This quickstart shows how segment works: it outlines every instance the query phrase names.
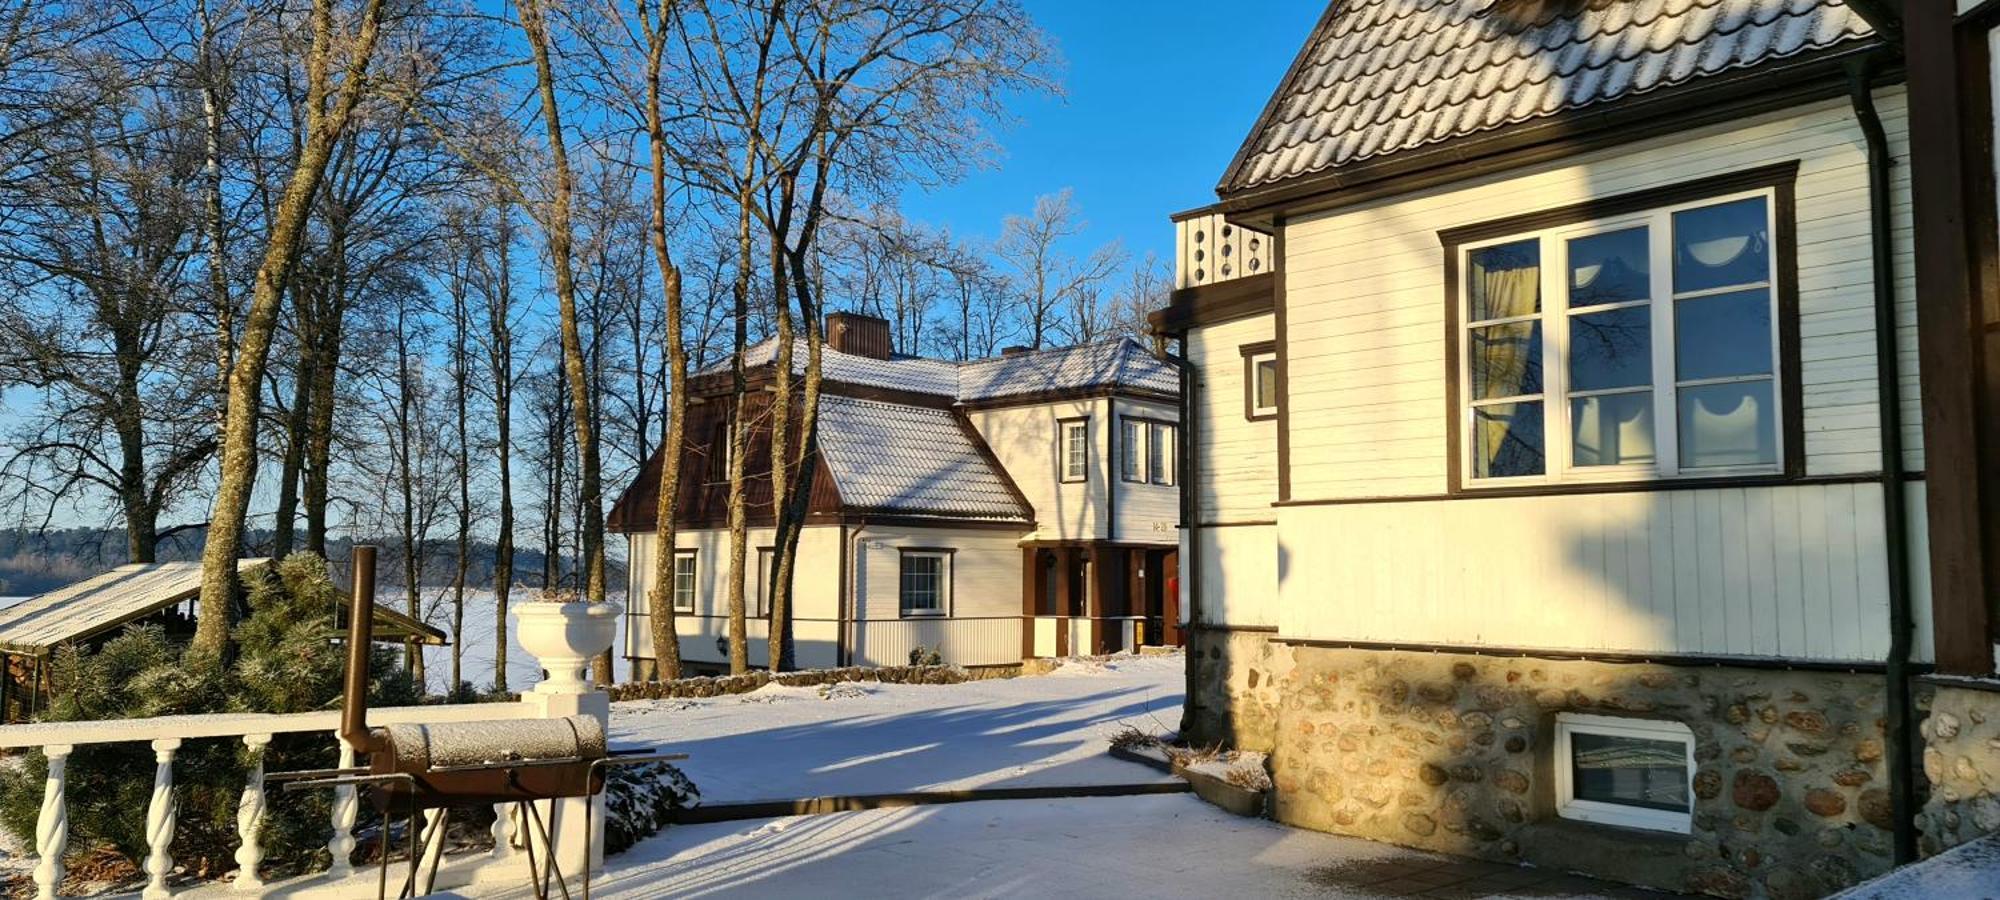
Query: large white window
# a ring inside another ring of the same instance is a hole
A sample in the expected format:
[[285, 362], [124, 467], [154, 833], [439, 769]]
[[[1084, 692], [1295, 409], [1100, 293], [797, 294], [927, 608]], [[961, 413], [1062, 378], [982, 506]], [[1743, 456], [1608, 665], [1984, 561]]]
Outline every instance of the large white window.
[[1693, 732], [1677, 722], [1564, 713], [1557, 717], [1554, 753], [1554, 770], [1558, 814], [1565, 818], [1645, 829], [1689, 833], [1692, 807], [1692, 780], [1695, 769]]
[[698, 563], [697, 550], [676, 551], [675, 558], [672, 604], [674, 611], [681, 613], [695, 613], [696, 595], [698, 580]]
[[1459, 318], [1462, 456], [1467, 483], [1474, 486], [1683, 476], [1776, 473], [1782, 460], [1772, 191], [1768, 189], [1463, 246]]
[[1082, 482], [1087, 480], [1089, 460], [1088, 419], [1068, 419], [1059, 421], [1060, 444], [1059, 448], [1060, 480], [1064, 482]]
[[949, 596], [951, 588], [951, 555], [949, 551], [935, 550], [903, 550], [900, 556], [900, 613], [905, 617], [949, 616]]

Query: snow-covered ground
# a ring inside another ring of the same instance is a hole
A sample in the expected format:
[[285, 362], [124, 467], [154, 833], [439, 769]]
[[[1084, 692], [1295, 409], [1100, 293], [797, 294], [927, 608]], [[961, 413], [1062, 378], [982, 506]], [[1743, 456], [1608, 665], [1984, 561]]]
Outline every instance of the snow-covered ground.
[[[983, 802], [672, 828], [609, 862], [609, 874], [593, 883], [593, 898], [812, 896], [828, 898], [983, 897], [1378, 897], [1386, 894], [1341, 887], [1332, 877], [1347, 868], [1394, 860], [1423, 859], [1424, 855], [1361, 840], [1293, 829], [1262, 820], [1236, 818], [1186, 794], [1095, 799]], [[516, 900], [533, 896], [526, 888], [480, 896]]]
[[2000, 836], [1990, 836], [1960, 846], [1924, 861], [1897, 870], [1838, 895], [1838, 900], [1940, 900], [1944, 898], [1968, 898], [1972, 900], [1988, 900], [2000, 896]]
[[1152, 733], [1177, 728], [1184, 686], [1184, 656], [1118, 657], [1108, 662], [1070, 662], [1049, 675], [938, 686], [855, 683], [818, 688], [767, 687], [751, 694], [693, 700], [632, 701], [613, 705], [612, 738], [619, 744], [665, 747], [691, 756], [683, 765], [708, 804], [931, 789], [1141, 783], [1169, 777], [1107, 755], [1108, 738], [1127, 723]]

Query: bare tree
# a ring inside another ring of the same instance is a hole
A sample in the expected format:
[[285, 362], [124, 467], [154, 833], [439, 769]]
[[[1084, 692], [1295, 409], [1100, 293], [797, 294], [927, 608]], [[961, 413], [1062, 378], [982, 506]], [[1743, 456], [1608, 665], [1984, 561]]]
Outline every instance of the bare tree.
[[[293, 174], [269, 225], [269, 234], [231, 371], [221, 446], [221, 467], [203, 558], [203, 579], [194, 649], [219, 656], [228, 641], [236, 566], [256, 461], [255, 430], [260, 387], [277, 315], [314, 196], [324, 176], [328, 159], [366, 89], [365, 76], [380, 32], [382, 0], [364, 0], [350, 36], [337, 26], [333, 0], [315, 0], [311, 20], [311, 44], [305, 64], [308, 90], [303, 138]], [[337, 42], [347, 44], [345, 72], [336, 82], [333, 71]]]
[[1115, 243], [1102, 246], [1083, 259], [1070, 255], [1063, 245], [1082, 234], [1086, 227], [1070, 189], [1037, 198], [1032, 214], [1007, 217], [994, 254], [1012, 270], [1014, 293], [1025, 317], [1031, 347], [1041, 349], [1063, 331], [1066, 316], [1073, 327], [1075, 310], [1090, 306], [1101, 293], [1102, 284], [1114, 274], [1123, 261], [1123, 249]]

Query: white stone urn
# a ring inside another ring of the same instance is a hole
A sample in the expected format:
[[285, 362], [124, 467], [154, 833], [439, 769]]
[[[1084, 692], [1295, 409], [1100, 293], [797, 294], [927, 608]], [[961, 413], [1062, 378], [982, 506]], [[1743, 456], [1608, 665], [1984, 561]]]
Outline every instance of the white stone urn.
[[536, 600], [516, 605], [518, 637], [523, 648], [536, 659], [548, 676], [533, 690], [546, 694], [578, 694], [593, 691], [587, 673], [592, 659], [610, 648], [615, 639], [617, 621], [623, 610], [622, 605], [614, 602], [594, 604], [578, 600]]

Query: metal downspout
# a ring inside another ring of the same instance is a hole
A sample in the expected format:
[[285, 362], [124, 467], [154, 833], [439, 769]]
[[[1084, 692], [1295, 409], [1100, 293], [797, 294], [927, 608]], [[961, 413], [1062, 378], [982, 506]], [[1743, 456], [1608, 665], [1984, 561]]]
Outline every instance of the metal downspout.
[[1186, 357], [1186, 336], [1182, 335], [1178, 353], [1169, 353], [1166, 348], [1167, 335], [1155, 333], [1155, 356], [1176, 369], [1179, 375], [1180, 393], [1177, 458], [1180, 526], [1186, 540], [1182, 549], [1181, 566], [1186, 575], [1185, 582], [1187, 627], [1183, 629], [1190, 656], [1185, 667], [1184, 710], [1179, 730], [1185, 736], [1194, 722], [1193, 712], [1199, 703], [1193, 656], [1197, 649], [1190, 638], [1200, 624], [1201, 573], [1198, 517], [1199, 513], [1199, 467], [1195, 457], [1198, 423], [1195, 404], [1198, 384], [1193, 365]]
[[1874, 59], [1864, 57], [1847, 65], [1854, 114], [1865, 138], [1867, 152], [1877, 368], [1877, 399], [1880, 419], [1882, 460], [1881, 473], [1888, 572], [1890, 645], [1886, 666], [1886, 750], [1894, 824], [1893, 833], [1894, 861], [1901, 866], [1917, 859], [1914, 729], [1910, 699], [1911, 661], [1914, 632], [1907, 524], [1902, 409], [1895, 300], [1889, 171], [1893, 163], [1883, 127], [1875, 107], [1871, 87]]

